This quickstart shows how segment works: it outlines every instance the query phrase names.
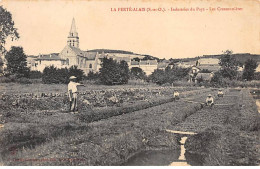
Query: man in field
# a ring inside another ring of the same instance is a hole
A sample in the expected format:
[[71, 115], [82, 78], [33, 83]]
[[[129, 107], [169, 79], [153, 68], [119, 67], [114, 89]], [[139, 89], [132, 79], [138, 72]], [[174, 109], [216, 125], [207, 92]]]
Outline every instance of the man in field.
[[68, 85], [68, 90], [70, 105], [70, 111], [74, 113], [78, 111], [77, 106], [77, 97], [78, 91], [77, 86], [83, 86], [82, 84], [78, 83], [76, 83], [76, 77], [74, 76], [72, 76], [68, 79], [70, 79], [70, 81]]
[[174, 100], [179, 100], [179, 92], [176, 90], [175, 89], [173, 94]]
[[223, 97], [223, 95], [224, 95], [222, 90], [220, 88], [217, 95], [219, 96], [217, 97]]
[[211, 94], [209, 94], [206, 99], [206, 104], [207, 106], [211, 106], [211, 108], [214, 104], [214, 100]]

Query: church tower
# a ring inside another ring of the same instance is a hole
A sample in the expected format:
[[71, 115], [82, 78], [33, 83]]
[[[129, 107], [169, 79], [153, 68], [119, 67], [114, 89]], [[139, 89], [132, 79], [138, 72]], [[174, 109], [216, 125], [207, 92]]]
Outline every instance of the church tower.
[[69, 35], [67, 41], [67, 45], [74, 47], [79, 48], [79, 38], [77, 30], [76, 29], [75, 20], [73, 17], [70, 33], [69, 31]]

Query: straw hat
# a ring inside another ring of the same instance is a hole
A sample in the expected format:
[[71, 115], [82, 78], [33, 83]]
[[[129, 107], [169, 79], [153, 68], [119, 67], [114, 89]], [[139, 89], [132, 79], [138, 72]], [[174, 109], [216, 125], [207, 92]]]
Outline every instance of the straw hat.
[[76, 77], [74, 76], [72, 76], [68, 79], [73, 80], [71, 79], [76, 79]]
[[211, 97], [213, 95], [209, 94], [208, 97]]

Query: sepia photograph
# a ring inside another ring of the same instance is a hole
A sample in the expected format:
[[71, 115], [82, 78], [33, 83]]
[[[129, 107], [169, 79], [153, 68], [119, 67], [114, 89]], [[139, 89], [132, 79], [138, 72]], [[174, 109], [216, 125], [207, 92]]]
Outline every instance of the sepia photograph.
[[84, 0], [0, 0], [0, 166], [136, 166], [260, 166], [260, 0], [254, 0]]

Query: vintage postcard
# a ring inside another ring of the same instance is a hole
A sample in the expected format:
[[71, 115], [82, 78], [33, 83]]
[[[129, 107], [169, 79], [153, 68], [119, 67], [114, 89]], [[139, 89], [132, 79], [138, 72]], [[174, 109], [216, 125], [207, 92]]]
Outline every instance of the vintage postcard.
[[260, 11], [260, 0], [135, 0], [129, 1], [105, 0], [0, 0], [0, 165], [5, 166], [260, 166]]

